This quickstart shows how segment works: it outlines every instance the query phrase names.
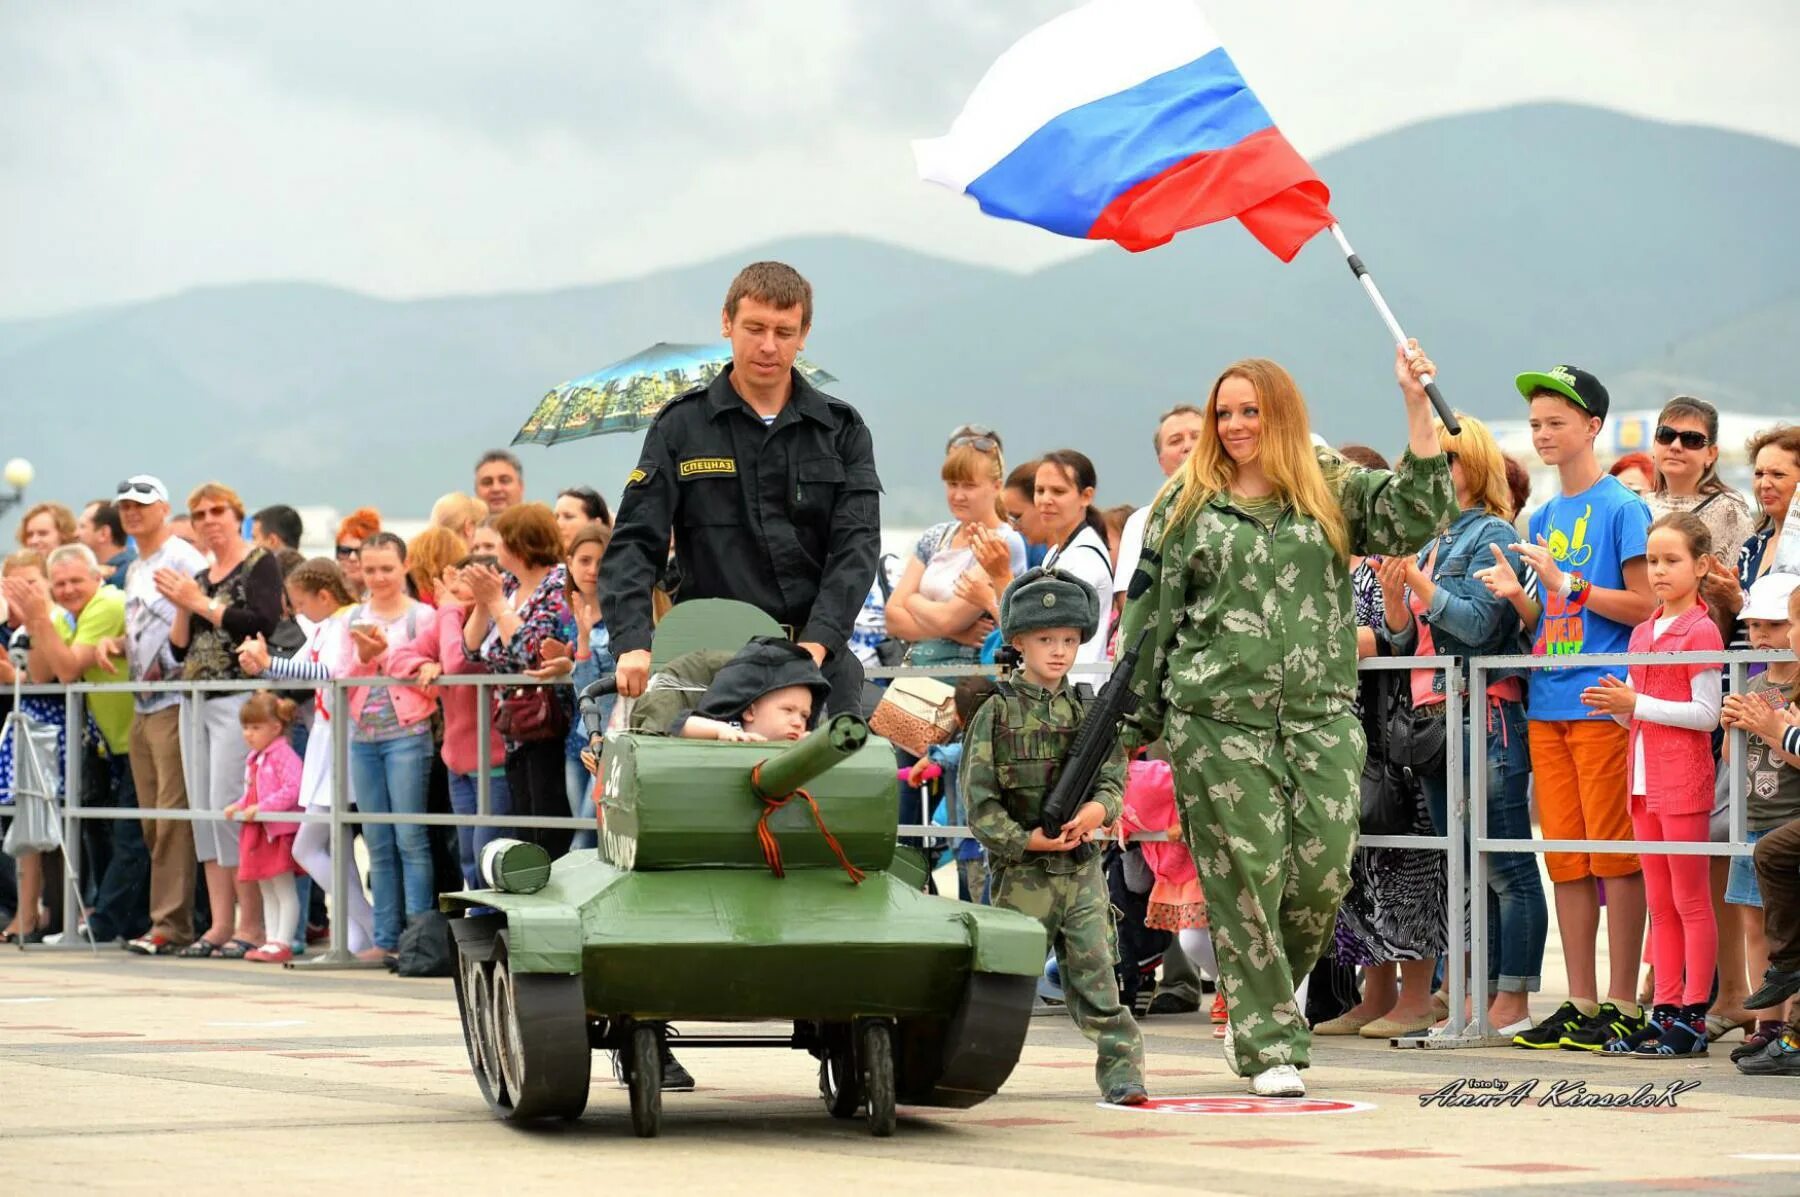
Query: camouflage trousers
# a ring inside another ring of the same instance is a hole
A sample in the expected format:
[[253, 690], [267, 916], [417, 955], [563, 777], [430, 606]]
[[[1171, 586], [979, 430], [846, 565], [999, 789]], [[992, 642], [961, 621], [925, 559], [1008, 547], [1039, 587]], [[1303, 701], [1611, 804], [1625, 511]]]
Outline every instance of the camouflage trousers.
[[1066, 1007], [1075, 1023], [1097, 1047], [1096, 1079], [1102, 1095], [1125, 1083], [1143, 1083], [1143, 1038], [1134, 1017], [1121, 1003], [1114, 968], [1118, 956], [1111, 906], [1098, 852], [1072, 873], [1051, 873], [1041, 861], [1030, 859], [1016, 865], [990, 866], [993, 905], [1019, 911], [1041, 922], [1058, 961]]
[[1171, 710], [1166, 730], [1182, 826], [1202, 885], [1241, 1075], [1253, 1076], [1279, 1064], [1308, 1067], [1312, 1037], [1293, 993], [1330, 942], [1339, 908], [1350, 887], [1350, 864], [1358, 833], [1361, 773], [1366, 745], [1360, 724], [1350, 716], [1301, 733], [1249, 729]]

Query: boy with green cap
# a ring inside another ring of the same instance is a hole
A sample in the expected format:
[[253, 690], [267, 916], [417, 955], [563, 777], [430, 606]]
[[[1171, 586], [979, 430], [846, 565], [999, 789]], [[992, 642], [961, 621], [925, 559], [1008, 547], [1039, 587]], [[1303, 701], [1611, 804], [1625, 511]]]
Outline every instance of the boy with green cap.
[[1111, 906], [1097, 851], [1077, 852], [1102, 825], [1116, 821], [1121, 811], [1126, 762], [1119, 750], [1103, 769], [1092, 797], [1053, 835], [1039, 828], [1041, 809], [1082, 719], [1083, 700], [1065, 679], [1081, 645], [1094, 635], [1101, 615], [1097, 593], [1084, 581], [1049, 567], [1024, 572], [1007, 589], [1001, 601], [1001, 634], [1023, 659], [1010, 681], [976, 710], [965, 731], [962, 776], [971, 830], [989, 854], [993, 905], [1028, 913], [1044, 925], [1060, 967], [1067, 1007], [1076, 1024], [1097, 1046], [1096, 1080], [1107, 1103], [1137, 1106], [1148, 1099], [1143, 1081], [1143, 1045], [1140, 1029], [1119, 998], [1114, 968], [1117, 956]]

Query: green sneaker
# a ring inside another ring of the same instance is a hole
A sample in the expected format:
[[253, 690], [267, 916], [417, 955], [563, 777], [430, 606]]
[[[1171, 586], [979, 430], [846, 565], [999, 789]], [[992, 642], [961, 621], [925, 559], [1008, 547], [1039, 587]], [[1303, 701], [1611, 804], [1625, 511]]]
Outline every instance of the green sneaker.
[[1648, 1025], [1642, 1010], [1636, 1015], [1626, 1015], [1613, 1002], [1603, 1002], [1594, 1016], [1579, 1027], [1572, 1029], [1561, 1038], [1559, 1046], [1565, 1049], [1598, 1052], [1603, 1051], [1608, 1043], [1638, 1034]]
[[1589, 1017], [1571, 1001], [1565, 1001], [1550, 1017], [1513, 1036], [1512, 1043], [1523, 1048], [1542, 1050], [1560, 1048], [1564, 1036], [1586, 1023]]

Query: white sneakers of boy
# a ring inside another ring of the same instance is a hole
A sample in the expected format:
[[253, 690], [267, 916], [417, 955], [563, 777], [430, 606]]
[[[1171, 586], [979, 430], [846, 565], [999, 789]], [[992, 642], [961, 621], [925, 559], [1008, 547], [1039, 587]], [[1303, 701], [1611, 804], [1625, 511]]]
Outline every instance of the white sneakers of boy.
[[1306, 1089], [1299, 1070], [1291, 1065], [1278, 1065], [1258, 1074], [1251, 1080], [1250, 1089], [1255, 1095], [1265, 1097], [1305, 1097]]

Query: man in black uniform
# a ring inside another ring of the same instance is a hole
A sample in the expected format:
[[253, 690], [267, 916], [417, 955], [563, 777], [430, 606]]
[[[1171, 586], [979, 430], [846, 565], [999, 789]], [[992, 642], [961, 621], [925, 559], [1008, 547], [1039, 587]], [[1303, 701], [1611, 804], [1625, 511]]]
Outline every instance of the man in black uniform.
[[812, 287], [797, 271], [779, 262], [759, 262], [744, 268], [730, 286], [722, 313], [723, 334], [731, 340], [733, 362], [706, 388], [684, 394], [667, 405], [651, 424], [637, 469], [629, 477], [599, 579], [621, 696], [641, 695], [649, 675], [653, 589], [666, 566], [672, 530], [680, 585], [676, 600], [716, 597], [749, 602], [772, 616], [818, 662], [831, 687], [830, 712], [860, 711], [863, 669], [848, 647], [849, 633], [875, 576], [879, 554], [879, 483], [868, 429], [851, 405], [817, 391], [793, 368], [812, 321]]

